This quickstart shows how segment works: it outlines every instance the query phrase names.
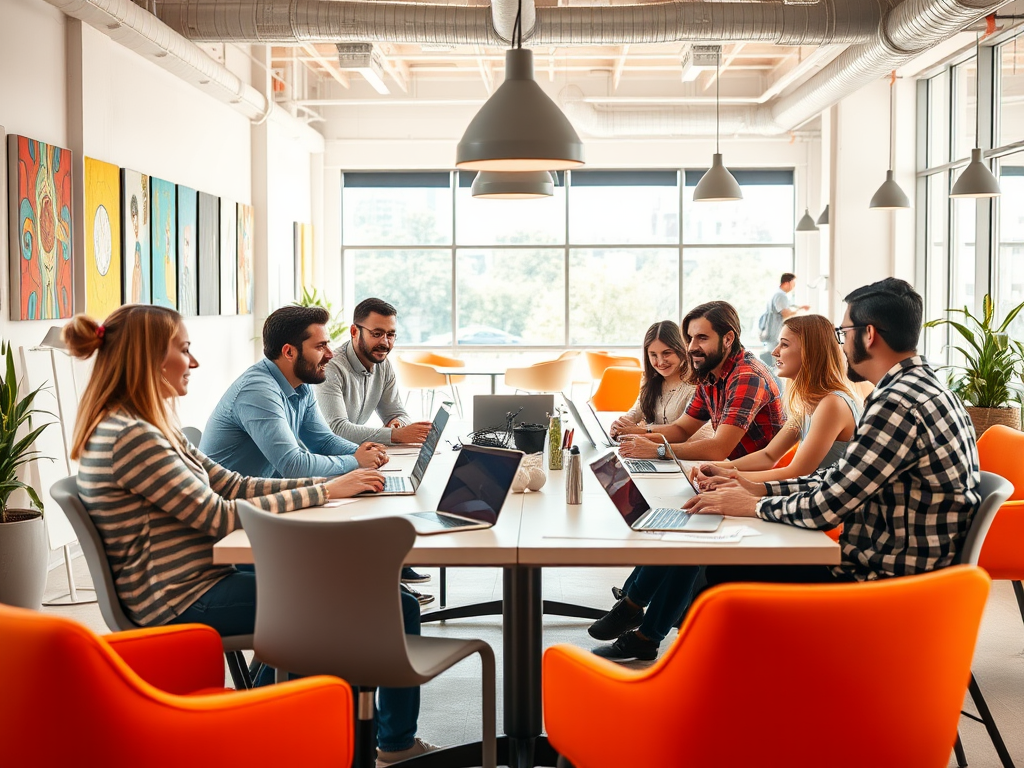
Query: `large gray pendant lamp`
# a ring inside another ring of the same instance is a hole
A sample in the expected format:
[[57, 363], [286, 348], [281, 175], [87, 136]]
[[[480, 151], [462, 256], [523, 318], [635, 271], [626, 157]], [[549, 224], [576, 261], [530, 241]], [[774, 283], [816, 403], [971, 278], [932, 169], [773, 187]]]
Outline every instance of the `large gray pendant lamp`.
[[[953, 198], [989, 198], [1001, 195], [1001, 190], [997, 180], [986, 164], [983, 151], [980, 147], [980, 98], [976, 97], [976, 142], [971, 154], [971, 161], [958, 178], [949, 196]], [[980, 34], [976, 43], [976, 95], [979, 90], [981, 61], [980, 56]]]
[[895, 150], [894, 131], [894, 104], [895, 92], [894, 87], [896, 79], [895, 71], [892, 71], [890, 79], [889, 128], [889, 168], [886, 173], [886, 179], [873, 196], [869, 204], [869, 208], [884, 210], [909, 209], [911, 205], [908, 197], [894, 179]]
[[471, 188], [472, 196], [476, 198], [489, 199], [535, 199], [553, 196], [555, 184], [551, 173], [546, 171], [518, 172], [507, 173], [482, 171], [477, 173]]
[[522, 49], [521, 1], [513, 31], [513, 44], [518, 30], [518, 44], [506, 52], [505, 81], [485, 103], [471, 121], [457, 147], [456, 166], [461, 169], [510, 172], [553, 171], [578, 167], [584, 164], [582, 142], [570, 123], [559, 108], [544, 92], [535, 80], [532, 51]]
[[719, 146], [720, 134], [720, 67], [721, 49], [719, 48], [716, 58], [716, 147], [711, 168], [704, 174], [698, 182], [694, 191], [693, 198], [695, 202], [708, 202], [735, 201], [743, 198], [740, 186], [735, 178], [723, 164]]
[[795, 229], [798, 232], [818, 231], [818, 227], [809, 213], [809, 208], [805, 208], [805, 213], [801, 219], [798, 222]]

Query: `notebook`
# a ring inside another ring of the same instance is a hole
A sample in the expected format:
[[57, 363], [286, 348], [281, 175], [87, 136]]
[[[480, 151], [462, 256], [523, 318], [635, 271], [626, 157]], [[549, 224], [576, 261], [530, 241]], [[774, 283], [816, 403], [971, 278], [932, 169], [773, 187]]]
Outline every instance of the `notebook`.
[[428, 535], [488, 528], [496, 524], [524, 455], [520, 451], [463, 444], [436, 510], [407, 513], [419, 534]]
[[668, 531], [711, 532], [717, 530], [724, 518], [720, 514], [693, 514], [677, 508], [652, 508], [632, 479], [615, 452], [610, 452], [589, 465], [624, 521], [635, 531]]
[[358, 494], [360, 496], [370, 495], [377, 496], [402, 495], [415, 495], [427, 468], [435, 452], [438, 443], [450, 416], [451, 403], [445, 402], [439, 408], [434, 418], [429, 431], [419, 451], [415, 465], [410, 475], [395, 475], [385, 474], [385, 485], [382, 491], [377, 492], [369, 491]]

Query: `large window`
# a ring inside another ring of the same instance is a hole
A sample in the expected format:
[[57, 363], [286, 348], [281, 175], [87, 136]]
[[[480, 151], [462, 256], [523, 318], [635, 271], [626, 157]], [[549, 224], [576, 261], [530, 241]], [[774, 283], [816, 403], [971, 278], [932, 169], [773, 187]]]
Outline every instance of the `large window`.
[[518, 349], [573, 346], [638, 347], [647, 326], [659, 319], [679, 320], [691, 306], [712, 299], [730, 300], [740, 310], [747, 346], [756, 346], [756, 320], [782, 272], [794, 269], [794, 191], [792, 170], [734, 171], [746, 195], [743, 203], [692, 203], [693, 188], [703, 171], [586, 171], [558, 174], [554, 197], [537, 200], [478, 200], [471, 197], [472, 172], [343, 173], [342, 216], [343, 295], [346, 307], [371, 294], [385, 297], [399, 306], [401, 344], [411, 346]]

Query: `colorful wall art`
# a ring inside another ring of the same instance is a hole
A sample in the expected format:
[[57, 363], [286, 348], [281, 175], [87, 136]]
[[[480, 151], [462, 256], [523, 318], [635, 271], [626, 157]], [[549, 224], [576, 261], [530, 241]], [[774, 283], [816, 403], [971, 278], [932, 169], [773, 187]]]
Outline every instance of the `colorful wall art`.
[[95, 319], [102, 320], [122, 303], [122, 268], [120, 198], [120, 168], [115, 165], [86, 157], [84, 161], [85, 213], [85, 239], [86, 261], [85, 269], [86, 291], [85, 311]]
[[197, 190], [181, 185], [177, 185], [177, 239], [178, 261], [178, 310], [184, 316], [198, 316], [197, 243], [198, 219], [197, 208]]
[[233, 201], [221, 198], [220, 205], [220, 315], [237, 315], [238, 300], [237, 285], [237, 204]]
[[198, 200], [198, 305], [199, 315], [216, 315], [220, 312], [220, 198], [199, 191]]
[[121, 218], [123, 253], [123, 295], [125, 303], [140, 303], [147, 304], [151, 302], [152, 270], [150, 250], [151, 208], [150, 203], [149, 176], [129, 169], [121, 169]]
[[254, 210], [252, 206], [239, 203], [238, 207], [237, 224], [237, 237], [238, 309], [238, 314], [250, 314], [253, 310], [254, 296], [253, 273], [253, 254]]
[[72, 229], [71, 204], [71, 151], [21, 136], [9, 135], [8, 140], [9, 169], [11, 320], [24, 320], [70, 318], [73, 313]]
[[176, 185], [151, 176], [152, 227], [151, 225], [152, 303], [157, 305], [177, 309], [177, 250], [176, 229]]

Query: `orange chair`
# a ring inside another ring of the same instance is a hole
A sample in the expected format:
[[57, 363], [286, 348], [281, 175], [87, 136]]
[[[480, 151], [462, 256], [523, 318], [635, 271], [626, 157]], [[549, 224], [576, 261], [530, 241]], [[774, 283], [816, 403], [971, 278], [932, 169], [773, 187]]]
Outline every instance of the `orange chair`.
[[[432, 367], [437, 373], [445, 378], [445, 385], [450, 389], [458, 414], [462, 416], [462, 407], [457, 385], [464, 383], [467, 377], [463, 375], [441, 374], [436, 368], [465, 368], [466, 362], [459, 358], [450, 357], [431, 352], [408, 352], [401, 355], [403, 361]], [[430, 413], [433, 413], [433, 392], [432, 394]]]
[[[450, 386], [449, 380], [462, 377], [449, 377], [438, 372], [433, 366], [406, 359], [404, 355], [397, 355], [391, 359], [399, 386], [407, 390], [421, 390], [421, 412], [428, 418], [433, 412], [434, 399], [438, 390], [442, 390]], [[452, 399], [458, 402], [455, 392], [455, 387], [451, 385]], [[430, 397], [429, 408], [426, 403], [426, 395], [429, 391]], [[407, 403], [409, 393], [408, 391], [405, 398]]]
[[257, 768], [291, 765], [349, 768], [353, 753], [353, 700], [350, 685], [337, 678], [320, 676], [248, 691], [225, 690], [221, 639], [214, 629], [198, 624], [158, 627], [97, 636], [80, 624], [61, 617], [0, 605], [0, 679], [4, 690], [0, 698], [0, 762], [4, 765], [62, 768], [69, 765], [117, 768], [177, 768], [191, 761], [205, 766], [236, 765]]
[[799, 447], [799, 442], [792, 447], [775, 463], [774, 468], [781, 468], [788, 467], [791, 463]]
[[[840, 768], [878, 764], [944, 768], [948, 762], [967, 685], [973, 651], [990, 584], [987, 574], [975, 566], [957, 566], [922, 575], [864, 583], [828, 585], [730, 584], [708, 590], [695, 599], [674, 644], [653, 666], [642, 670], [627, 669], [575, 646], [555, 645], [543, 656], [543, 711], [550, 744], [577, 768], [616, 768], [641, 762], [660, 767], [734, 768], [738, 766]], [[819, 726], [798, 715], [821, 707], [824, 701], [840, 709], [845, 737], [839, 745], [833, 728]], [[823, 675], [820, 660], [838, 659]]]
[[597, 388], [590, 399], [596, 411], [627, 411], [633, 407], [639, 395], [642, 375], [642, 370], [638, 368], [614, 366], [604, 369]]
[[602, 350], [597, 351], [585, 351], [585, 355], [591, 378], [593, 391], [594, 382], [599, 382], [605, 370], [613, 366], [617, 367], [642, 368], [641, 362], [636, 358], [629, 356], [618, 356]]
[[986, 537], [978, 564], [985, 569], [993, 579], [1012, 581], [1019, 607], [1024, 619], [1024, 589], [1021, 582], [1024, 577], [1024, 547], [1020, 546], [1024, 538], [1024, 433], [1003, 425], [997, 425], [988, 429], [977, 441], [981, 470], [995, 473], [1009, 480], [1014, 485], [1014, 491], [1009, 500], [1003, 504]]

